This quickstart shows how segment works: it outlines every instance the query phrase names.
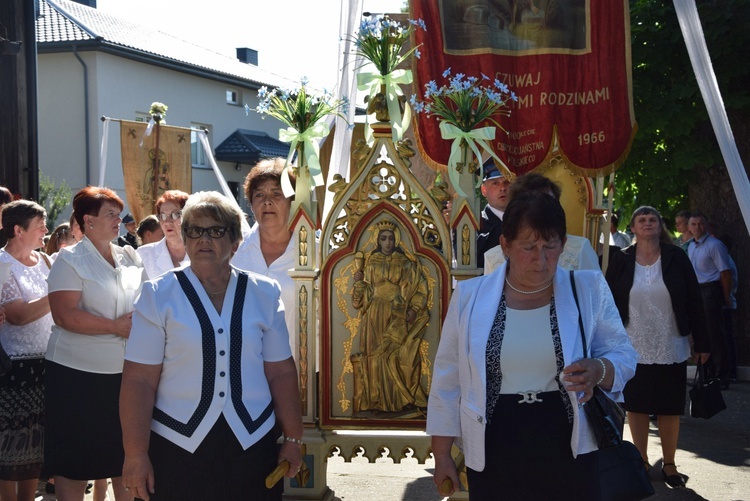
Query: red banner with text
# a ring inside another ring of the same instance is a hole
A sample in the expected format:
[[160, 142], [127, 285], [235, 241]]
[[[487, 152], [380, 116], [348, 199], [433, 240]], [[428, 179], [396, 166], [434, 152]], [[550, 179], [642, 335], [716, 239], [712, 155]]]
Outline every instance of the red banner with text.
[[[410, 19], [424, 19], [428, 31], [415, 30], [413, 43], [420, 44], [421, 59], [414, 59], [414, 87], [421, 100], [427, 83], [434, 80], [438, 86], [449, 83], [443, 72], [479, 77], [483, 74], [506, 84], [519, 98], [511, 104], [511, 115], [499, 121], [507, 131], [497, 130], [492, 146], [495, 152], [515, 174], [522, 174], [539, 166], [549, 154], [567, 156], [568, 163], [592, 176], [611, 172], [624, 162], [636, 130], [632, 101], [629, 16], [628, 0], [411, 0]], [[428, 163], [446, 165], [450, 152], [450, 142], [442, 139], [437, 118], [419, 114], [415, 124], [415, 131], [421, 151]]]

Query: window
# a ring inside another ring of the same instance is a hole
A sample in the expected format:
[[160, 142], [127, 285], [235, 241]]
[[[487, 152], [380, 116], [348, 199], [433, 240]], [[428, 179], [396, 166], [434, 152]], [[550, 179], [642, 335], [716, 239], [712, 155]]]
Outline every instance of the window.
[[226, 89], [226, 100], [227, 104], [239, 106], [241, 101], [241, 96], [240, 92], [236, 89]]
[[[192, 167], [197, 168], [210, 168], [209, 162], [206, 156], [203, 146], [200, 141], [198, 134], [195, 130], [191, 130], [191, 159]], [[210, 128], [208, 125], [196, 123], [191, 123], [191, 129], [202, 129], [208, 132], [209, 143], [210, 145]]]
[[136, 112], [135, 115], [135, 121], [138, 122], [146, 122], [146, 123], [150, 120], [150, 116], [148, 113], [140, 112]]

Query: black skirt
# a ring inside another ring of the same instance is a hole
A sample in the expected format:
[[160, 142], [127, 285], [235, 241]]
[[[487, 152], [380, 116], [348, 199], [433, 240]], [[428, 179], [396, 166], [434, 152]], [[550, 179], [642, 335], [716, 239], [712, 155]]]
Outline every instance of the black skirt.
[[155, 493], [149, 498], [153, 501], [191, 501], [226, 500], [281, 501], [284, 481], [280, 481], [271, 489], [265, 488], [265, 478], [276, 468], [279, 448], [276, 442], [281, 433], [273, 430], [244, 451], [222, 414], [194, 454], [189, 452], [152, 431], [149, 447], [149, 455], [154, 471]]
[[45, 396], [46, 416], [44, 472], [51, 476], [58, 475], [74, 480], [84, 480], [121, 477], [124, 458], [121, 427], [119, 417], [119, 394], [122, 374], [97, 374], [73, 369], [47, 360]]
[[39, 478], [43, 461], [44, 427], [44, 393], [45, 361], [42, 357], [32, 359], [12, 360], [12, 369], [0, 377], [0, 480], [19, 481]]
[[687, 362], [671, 364], [637, 364], [635, 375], [626, 385], [623, 392], [624, 396], [624, 407], [627, 411], [645, 414], [668, 415], [684, 415], [686, 402], [686, 387], [687, 379], [686, 372]]
[[586, 454], [573, 458], [571, 447], [572, 424], [568, 420], [566, 408], [559, 391], [539, 393], [538, 397], [542, 402], [530, 403], [517, 403], [522, 398], [518, 395], [501, 395], [485, 432], [485, 468], [481, 473], [467, 468], [470, 501], [531, 500], [552, 499], [556, 500], [599, 501], [598, 464], [595, 453]]

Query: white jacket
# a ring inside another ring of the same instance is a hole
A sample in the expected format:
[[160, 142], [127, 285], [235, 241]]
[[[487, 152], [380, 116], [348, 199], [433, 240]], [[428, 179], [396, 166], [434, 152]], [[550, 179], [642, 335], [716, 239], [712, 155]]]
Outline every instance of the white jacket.
[[[507, 265], [503, 264], [495, 273], [460, 282], [454, 291], [444, 323], [435, 362], [427, 415], [427, 433], [431, 435], [455, 437], [466, 459], [466, 466], [481, 472], [485, 467], [486, 385], [486, 345], [501, 297]], [[577, 291], [590, 357], [607, 357], [614, 367], [614, 382], [610, 396], [619, 402], [624, 385], [634, 374], [638, 356], [631, 345], [602, 272], [585, 270], [576, 272]], [[578, 326], [578, 314], [572, 292], [568, 271], [558, 267], [553, 283], [556, 308], [565, 366], [583, 357], [582, 344]], [[573, 456], [593, 451], [597, 448], [593, 435], [574, 394], [570, 394], [574, 410], [574, 418], [571, 448]]]

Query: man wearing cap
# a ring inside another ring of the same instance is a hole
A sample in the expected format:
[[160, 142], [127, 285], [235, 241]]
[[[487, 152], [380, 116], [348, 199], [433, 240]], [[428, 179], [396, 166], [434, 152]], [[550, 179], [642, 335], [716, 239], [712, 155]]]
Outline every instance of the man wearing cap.
[[138, 244], [136, 232], [136, 223], [132, 215], [133, 214], [128, 213], [122, 220], [122, 222], [127, 231], [124, 235], [119, 236], [117, 240], [117, 244], [122, 247], [129, 245], [133, 247], [134, 249], [138, 247]]
[[499, 239], [502, 232], [502, 219], [509, 200], [508, 199], [510, 182], [496, 166], [491, 157], [484, 165], [484, 171], [483, 182], [481, 186], [481, 193], [487, 200], [487, 204], [481, 213], [480, 230], [477, 236], [477, 267], [484, 268], [484, 253], [489, 250], [499, 245]]

